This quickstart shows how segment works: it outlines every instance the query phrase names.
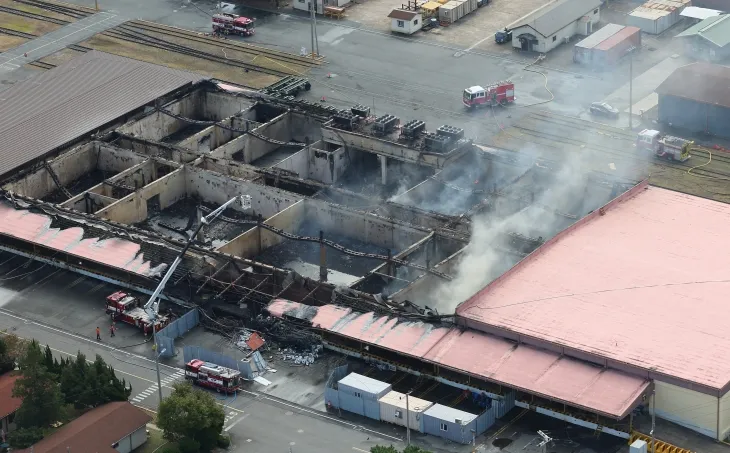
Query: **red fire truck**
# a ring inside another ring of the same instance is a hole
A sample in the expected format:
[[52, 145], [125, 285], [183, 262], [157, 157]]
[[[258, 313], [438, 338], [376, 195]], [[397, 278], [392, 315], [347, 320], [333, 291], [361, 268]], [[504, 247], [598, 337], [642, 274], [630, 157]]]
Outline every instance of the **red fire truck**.
[[[146, 311], [140, 306], [140, 302], [138, 298], [122, 291], [118, 291], [106, 297], [106, 312], [111, 315], [113, 321], [120, 321], [132, 325], [143, 331], [146, 336], [152, 333], [152, 321]], [[155, 328], [158, 332], [169, 324], [169, 316], [159, 315], [155, 323]]]
[[223, 34], [231, 34], [245, 36], [251, 36], [255, 33], [254, 20], [246, 17], [228, 13], [221, 13], [212, 16], [212, 28], [214, 33]]
[[510, 81], [502, 81], [490, 85], [486, 87], [478, 86], [473, 86], [464, 90], [463, 97], [463, 104], [468, 108], [472, 108], [486, 106], [506, 105], [514, 102], [515, 98], [514, 93], [514, 84]]
[[186, 364], [185, 373], [185, 378], [197, 385], [210, 388], [228, 394], [236, 392], [240, 390], [241, 383], [240, 372], [238, 371], [200, 360], [195, 359]]

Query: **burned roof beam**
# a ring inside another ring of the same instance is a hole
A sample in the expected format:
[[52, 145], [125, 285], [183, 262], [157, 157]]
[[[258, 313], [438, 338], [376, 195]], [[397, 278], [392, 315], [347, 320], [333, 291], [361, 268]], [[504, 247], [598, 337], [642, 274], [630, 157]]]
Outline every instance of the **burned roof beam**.
[[231, 263], [233, 261], [227, 261], [224, 265], [219, 267], [213, 274], [204, 281], [196, 291], [195, 294], [199, 294], [202, 289], [221, 272], [227, 268]]

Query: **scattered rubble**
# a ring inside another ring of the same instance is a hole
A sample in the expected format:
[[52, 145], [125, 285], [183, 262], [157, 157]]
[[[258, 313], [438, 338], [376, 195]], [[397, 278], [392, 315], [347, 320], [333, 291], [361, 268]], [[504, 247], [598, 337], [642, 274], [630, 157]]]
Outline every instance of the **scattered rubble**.
[[282, 360], [301, 366], [308, 366], [314, 364], [319, 355], [323, 349], [322, 344], [317, 344], [308, 351], [300, 352], [290, 348], [281, 349], [282, 356]]

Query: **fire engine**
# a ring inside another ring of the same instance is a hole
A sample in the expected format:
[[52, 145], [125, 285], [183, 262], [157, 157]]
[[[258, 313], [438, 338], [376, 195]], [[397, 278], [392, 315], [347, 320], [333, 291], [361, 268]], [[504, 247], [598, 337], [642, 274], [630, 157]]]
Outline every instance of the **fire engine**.
[[687, 161], [690, 157], [690, 150], [693, 146], [694, 142], [677, 137], [665, 135], [656, 130], [644, 129], [638, 135], [636, 144], [637, 148], [651, 152], [658, 157], [681, 162]]
[[227, 394], [236, 392], [240, 390], [241, 382], [240, 373], [241, 372], [201, 360], [195, 359], [187, 363], [185, 369], [185, 378], [197, 385], [210, 388]]
[[[117, 291], [106, 298], [106, 312], [111, 315], [113, 321], [120, 321], [134, 326], [142, 330], [146, 336], [152, 333], [152, 322], [148, 313], [140, 305], [139, 299], [131, 295], [121, 291]], [[155, 324], [155, 328], [158, 332], [169, 324], [169, 317], [162, 315], [158, 315]]]
[[473, 86], [464, 90], [463, 97], [463, 103], [467, 108], [471, 108], [483, 106], [488, 106], [505, 105], [514, 102], [515, 98], [514, 93], [514, 84], [510, 81], [501, 81], [485, 87], [477, 86]]
[[221, 13], [212, 16], [212, 28], [215, 33], [224, 34], [232, 34], [244, 36], [251, 36], [255, 33], [254, 20], [246, 17], [228, 13]]

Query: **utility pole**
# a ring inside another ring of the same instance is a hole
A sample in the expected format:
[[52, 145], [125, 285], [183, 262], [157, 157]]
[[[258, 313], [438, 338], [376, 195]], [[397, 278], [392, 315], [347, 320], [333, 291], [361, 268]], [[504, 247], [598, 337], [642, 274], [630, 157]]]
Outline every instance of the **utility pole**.
[[406, 418], [407, 438], [407, 446], [410, 446], [411, 442], [410, 435], [409, 411], [409, 396], [411, 392], [410, 390], [406, 395]]
[[315, 57], [315, 24], [314, 26], [315, 16], [316, 0], [310, 0], [310, 4], [311, 26], [311, 50], [312, 54], [311, 55], [313, 60]]
[[650, 453], [655, 453], [655, 390], [652, 390], [651, 402], [652, 406], [651, 413], [652, 425], [650, 435], [651, 433], [651, 442]]
[[629, 126], [630, 130], [633, 130], [633, 113], [632, 109], [633, 99], [633, 53], [637, 47], [633, 46], [629, 49], [630, 69], [630, 76], [629, 99]]

